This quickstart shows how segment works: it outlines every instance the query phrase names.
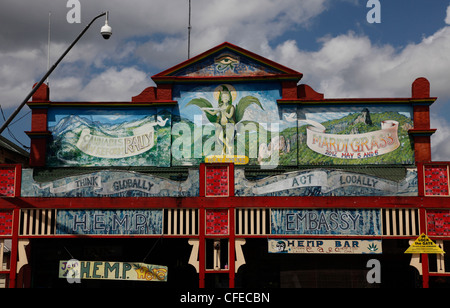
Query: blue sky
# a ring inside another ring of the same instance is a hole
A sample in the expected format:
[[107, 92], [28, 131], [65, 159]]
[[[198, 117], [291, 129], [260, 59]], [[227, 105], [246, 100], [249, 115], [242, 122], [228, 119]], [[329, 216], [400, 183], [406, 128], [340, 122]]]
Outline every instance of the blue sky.
[[[450, 0], [381, 0], [381, 23], [368, 24], [366, 16], [370, 9], [366, 7], [368, 0], [192, 0], [191, 56], [195, 55], [226, 41], [232, 43], [304, 73], [302, 81], [329, 98], [356, 97], [407, 97], [411, 95], [411, 84], [417, 77], [426, 77], [431, 83], [431, 95], [439, 98], [431, 107], [431, 127], [439, 129], [432, 139], [433, 160], [450, 160], [450, 146], [446, 141], [450, 128]], [[44, 75], [47, 69], [47, 52], [48, 18], [51, 11], [51, 29], [50, 60], [52, 64], [90, 20], [102, 11], [109, 10], [113, 36], [106, 42], [98, 33], [104, 21], [99, 19], [53, 73], [50, 79], [50, 98], [54, 101], [106, 101], [115, 100], [128, 101], [147, 87], [154, 85], [150, 77], [185, 60], [187, 55], [188, 0], [79, 0], [81, 23], [69, 23], [66, 16], [73, 7], [66, 7], [70, 0], [1, 0], [0, 10], [0, 104], [7, 118], [25, 97], [32, 85]], [[29, 110], [27, 106], [16, 119], [24, 117], [10, 126], [10, 131], [22, 144], [29, 145], [29, 139], [23, 132], [30, 129]], [[11, 140], [11, 134], [6, 131], [2, 134]]]

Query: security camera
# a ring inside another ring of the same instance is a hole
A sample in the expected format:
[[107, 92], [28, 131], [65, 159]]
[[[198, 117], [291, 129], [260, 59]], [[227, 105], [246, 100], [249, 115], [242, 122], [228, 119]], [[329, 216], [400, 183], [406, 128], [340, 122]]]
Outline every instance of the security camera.
[[107, 21], [104, 26], [101, 29], [101, 35], [102, 35], [104, 39], [109, 39], [112, 34], [112, 28], [108, 25]]

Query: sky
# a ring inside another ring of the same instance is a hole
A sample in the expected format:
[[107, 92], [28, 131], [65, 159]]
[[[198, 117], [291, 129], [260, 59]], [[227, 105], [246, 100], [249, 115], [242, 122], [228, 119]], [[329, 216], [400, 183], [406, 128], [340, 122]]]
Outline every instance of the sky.
[[[370, 23], [367, 16], [375, 7], [365, 0], [191, 0], [191, 57], [208, 50], [226, 41], [303, 73], [302, 83], [308, 84], [327, 98], [376, 97], [411, 97], [411, 85], [417, 77], [425, 77], [431, 82], [431, 96], [439, 99], [430, 107], [431, 127], [438, 131], [432, 137], [432, 160], [437, 161], [450, 161], [450, 143], [446, 141], [450, 133], [450, 0], [379, 0], [380, 23]], [[109, 22], [114, 35], [108, 40], [104, 40], [99, 33], [105, 18], [98, 19], [49, 77], [50, 101], [129, 101], [149, 86], [155, 86], [150, 77], [188, 59], [188, 43], [189, 0], [0, 0], [0, 104], [4, 117], [8, 118], [28, 94], [33, 84], [39, 81], [48, 69], [48, 56], [52, 65], [76, 37], [93, 18], [104, 11], [109, 11]], [[18, 144], [29, 147], [29, 137], [23, 132], [31, 130], [30, 110], [26, 105], [2, 135]]]

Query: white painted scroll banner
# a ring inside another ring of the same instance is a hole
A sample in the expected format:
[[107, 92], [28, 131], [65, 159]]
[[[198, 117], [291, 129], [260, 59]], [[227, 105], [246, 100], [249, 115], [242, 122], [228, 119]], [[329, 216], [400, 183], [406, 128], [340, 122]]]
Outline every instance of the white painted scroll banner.
[[111, 195], [129, 191], [138, 191], [150, 194], [157, 194], [162, 190], [179, 191], [182, 189], [180, 183], [168, 181], [163, 179], [156, 181], [150, 177], [143, 177], [133, 176], [109, 179], [102, 179], [102, 176], [95, 173], [82, 176], [68, 177], [67, 179], [68, 183], [55, 187], [53, 182], [43, 185], [33, 184], [36, 188], [41, 190], [48, 188], [51, 194], [60, 194], [72, 191], [73, 190], [85, 188], [91, 188], [94, 194]]
[[314, 171], [306, 173], [294, 177], [279, 181], [262, 186], [258, 187], [253, 187], [252, 192], [257, 195], [272, 193], [294, 188], [309, 187], [313, 187], [318, 186], [323, 187], [328, 185], [327, 174], [325, 171]]
[[158, 116], [156, 121], [158, 122], [148, 123], [134, 129], [131, 136], [117, 137], [112, 137], [105, 135], [102, 136], [91, 134], [91, 129], [86, 128], [82, 131], [77, 143], [76, 142], [76, 147], [84, 153], [95, 157], [111, 159], [131, 157], [142, 154], [153, 148], [155, 141], [155, 131], [154, 127], [158, 125], [163, 127], [167, 121]]
[[158, 124], [154, 123], [135, 129], [132, 136], [122, 137], [99, 136], [91, 134], [90, 129], [84, 129], [81, 134], [76, 146], [79, 149], [86, 154], [97, 157], [106, 158], [123, 158], [138, 155], [144, 153], [153, 147], [154, 143], [154, 126]]
[[351, 134], [347, 135], [333, 134], [326, 134], [326, 129], [323, 125], [315, 121], [309, 120], [300, 120], [310, 126], [307, 127], [307, 146], [312, 150], [320, 154], [331, 157], [343, 159], [359, 159], [379, 156], [393, 151], [400, 146], [398, 135], [398, 130], [399, 122], [390, 120], [381, 122], [381, 130], [360, 134]]
[[290, 189], [294, 189], [306, 187], [321, 187], [322, 193], [327, 193], [336, 189], [350, 186], [359, 187], [363, 187], [382, 191], [391, 192], [403, 191], [407, 189], [408, 183], [399, 183], [368, 175], [346, 172], [336, 171], [329, 174], [324, 171], [314, 171], [310, 172], [307, 172], [268, 184], [251, 188], [254, 195], [260, 195], [282, 191]]

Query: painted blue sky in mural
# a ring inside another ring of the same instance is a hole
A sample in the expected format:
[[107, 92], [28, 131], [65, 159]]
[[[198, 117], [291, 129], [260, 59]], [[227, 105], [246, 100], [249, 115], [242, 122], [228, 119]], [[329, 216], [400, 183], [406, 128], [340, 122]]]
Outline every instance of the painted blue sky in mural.
[[[252, 96], [257, 98], [260, 102], [263, 108], [262, 109], [255, 105], [249, 106], [245, 112], [243, 120], [253, 120], [258, 119], [259, 123], [271, 123], [275, 119], [279, 119], [278, 109], [275, 103], [277, 99], [281, 98], [280, 90], [275, 83], [273, 84], [271, 89], [267, 84], [256, 83], [251, 86], [244, 84], [226, 84], [230, 87], [232, 95], [232, 101], [235, 106], [243, 97]], [[192, 85], [182, 85], [176, 87], [174, 93], [175, 97], [179, 102], [179, 109], [182, 116], [194, 122], [194, 116], [200, 114], [200, 110], [197, 106], [191, 105], [187, 106], [192, 99], [199, 98], [203, 98], [207, 100], [215, 107], [217, 107], [217, 87], [222, 86], [217, 84], [211, 85], [201, 85], [192, 88]], [[203, 124], [208, 124], [208, 120], [204, 119]]]
[[[325, 94], [325, 98], [348, 97], [406, 97], [410, 95], [411, 83], [418, 77], [427, 77], [431, 83], [432, 96], [440, 98], [431, 108], [431, 126], [439, 130], [432, 138], [433, 160], [450, 160], [450, 146], [446, 140], [450, 130], [450, 56], [450, 0], [380, 0], [381, 23], [369, 23], [366, 17], [369, 10], [367, 0], [248, 0], [244, 2], [233, 0], [192, 0], [191, 57], [227, 41], [304, 73], [302, 82]], [[102, 40], [98, 32], [103, 23], [98, 20], [50, 77], [51, 101], [128, 101], [153, 83], [150, 77], [187, 59], [188, 0], [70, 1], [79, 4], [80, 23], [69, 23], [67, 17], [71, 8], [66, 0], [3, 0], [0, 12], [0, 62], [3, 66], [0, 72], [1, 106], [6, 118], [24, 98], [33, 84], [41, 78], [47, 69], [49, 11], [51, 15], [50, 63], [54, 62], [92, 17], [105, 10], [110, 10], [110, 24], [113, 28], [113, 35], [109, 41]], [[30, 130], [30, 110], [26, 106], [4, 136], [13, 140], [12, 133], [22, 144], [29, 145], [29, 140], [24, 131]]]
[[82, 117], [92, 122], [97, 122], [105, 124], [114, 125], [118, 124], [127, 123], [140, 120], [147, 116], [151, 115], [155, 113], [154, 110], [152, 114], [149, 110], [141, 111], [143, 110], [129, 110], [121, 108], [117, 109], [90, 109], [82, 111], [80, 109], [70, 108], [63, 108], [64, 112], [59, 109], [50, 109], [48, 116], [49, 121], [48, 122], [49, 128], [59, 123], [63, 119], [69, 115], [77, 115]]
[[[331, 107], [327, 107], [310, 109], [315, 111], [314, 113], [308, 112], [308, 108], [304, 109], [306, 114], [305, 113], [304, 118], [310, 120], [321, 123], [326, 121], [338, 119], [342, 118], [346, 116], [351, 113], [358, 113], [362, 111], [365, 107], [354, 107], [348, 108], [344, 111], [340, 111], [336, 109], [330, 111]], [[395, 106], [396, 107], [379, 106], [375, 107], [371, 106], [369, 111], [372, 113], [381, 113], [391, 111], [403, 115], [408, 118], [412, 118], [412, 112], [411, 108], [407, 107]], [[301, 120], [303, 116], [299, 116], [299, 120]]]

